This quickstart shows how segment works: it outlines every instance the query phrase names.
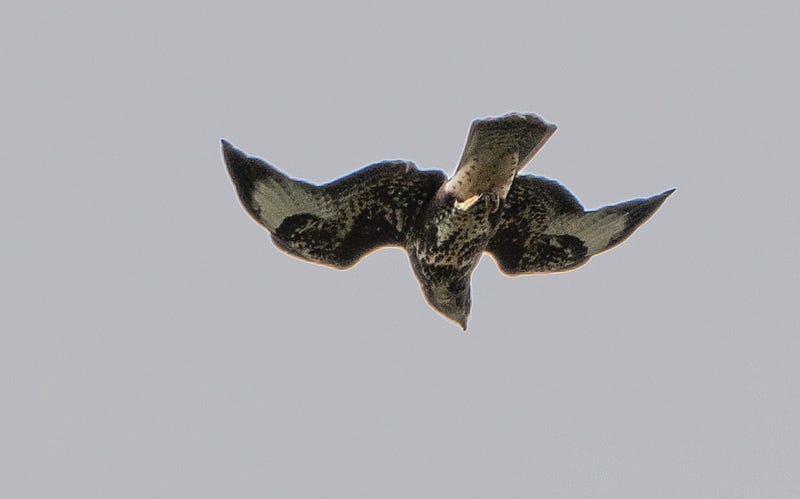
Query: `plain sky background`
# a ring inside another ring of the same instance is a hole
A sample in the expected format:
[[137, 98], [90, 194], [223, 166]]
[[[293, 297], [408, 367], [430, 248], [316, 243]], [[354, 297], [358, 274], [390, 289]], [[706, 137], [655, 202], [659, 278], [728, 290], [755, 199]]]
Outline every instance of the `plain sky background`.
[[[0, 219], [0, 497], [274, 497], [800, 497], [800, 326], [797, 255], [800, 239], [797, 207], [800, 13], [797, 2], [284, 2], [4, 2], [1, 10]], [[308, 264], [282, 254], [241, 209], [218, 150], [221, 136], [297, 177], [321, 183], [383, 158], [413, 159], [420, 167], [454, 171], [471, 119], [514, 111], [535, 111], [560, 127], [526, 170], [560, 180], [590, 208], [678, 188], [652, 219], [622, 245], [568, 274], [507, 278], [485, 257], [473, 276], [473, 308], [468, 335], [427, 307], [403, 251], [377, 251], [347, 273]]]

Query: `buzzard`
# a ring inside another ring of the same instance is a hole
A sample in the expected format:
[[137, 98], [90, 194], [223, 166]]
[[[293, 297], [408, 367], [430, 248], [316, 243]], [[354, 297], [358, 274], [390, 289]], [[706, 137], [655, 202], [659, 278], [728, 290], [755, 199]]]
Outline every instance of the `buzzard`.
[[470, 276], [484, 252], [493, 256], [502, 272], [509, 275], [557, 272], [575, 269], [594, 255], [618, 245], [655, 212], [674, 189], [652, 196], [588, 211], [564, 186], [550, 179], [519, 173], [557, 128], [535, 114], [512, 113], [473, 121], [458, 168], [450, 179], [439, 170], [419, 170], [412, 161], [394, 160], [377, 162], [322, 186], [291, 178], [263, 160], [249, 156], [223, 139], [222, 144], [224, 159], [242, 205], [257, 223], [269, 231], [275, 244], [289, 254], [308, 261], [340, 269], [348, 269], [373, 250], [386, 246], [404, 247], [426, 299], [433, 308], [466, 330], [471, 305]]

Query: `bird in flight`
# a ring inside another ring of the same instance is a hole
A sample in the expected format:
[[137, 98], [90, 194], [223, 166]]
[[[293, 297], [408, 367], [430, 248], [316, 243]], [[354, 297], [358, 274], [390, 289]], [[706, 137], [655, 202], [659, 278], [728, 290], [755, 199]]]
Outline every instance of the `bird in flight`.
[[434, 309], [466, 330], [471, 304], [471, 275], [484, 252], [492, 255], [501, 271], [509, 276], [571, 270], [585, 263], [590, 257], [618, 245], [655, 212], [674, 189], [646, 198], [633, 200], [588, 211], [564, 186], [553, 180], [520, 172], [557, 128], [535, 114], [514, 113], [473, 121], [460, 162], [452, 178], [437, 170], [419, 170], [412, 161], [393, 160], [377, 162], [322, 186], [291, 178], [263, 160], [246, 154], [223, 139], [222, 144], [224, 159], [242, 205], [257, 223], [266, 229], [279, 249], [304, 260], [340, 269], [350, 268], [370, 252], [386, 245], [405, 248], [426, 300]]

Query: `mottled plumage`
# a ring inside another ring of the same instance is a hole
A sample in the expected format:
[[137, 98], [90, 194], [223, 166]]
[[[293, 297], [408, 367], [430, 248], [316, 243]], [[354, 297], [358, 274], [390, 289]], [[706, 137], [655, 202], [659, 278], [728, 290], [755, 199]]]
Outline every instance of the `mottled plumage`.
[[399, 246], [406, 250], [425, 297], [431, 306], [466, 329], [471, 302], [469, 277], [485, 251], [493, 256], [502, 272], [510, 275], [564, 271], [577, 267], [595, 255], [620, 243], [653, 214], [672, 191], [586, 212], [576, 198], [558, 182], [535, 176], [518, 174], [557, 128], [536, 115], [513, 113], [499, 117], [474, 121], [471, 127], [459, 166], [449, 181], [442, 171], [421, 171], [408, 161], [385, 161], [374, 164], [320, 187], [290, 178], [261, 159], [250, 157], [223, 140], [224, 158], [242, 203], [254, 220], [267, 229], [278, 247], [299, 258], [341, 269], [351, 267], [368, 253], [382, 246]]

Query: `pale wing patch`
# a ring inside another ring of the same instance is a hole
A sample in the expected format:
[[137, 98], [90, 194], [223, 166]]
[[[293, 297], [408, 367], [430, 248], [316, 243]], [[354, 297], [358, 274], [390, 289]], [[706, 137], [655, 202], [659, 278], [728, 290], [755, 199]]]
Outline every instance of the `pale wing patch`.
[[304, 185], [293, 182], [284, 182], [271, 178], [257, 180], [253, 185], [252, 202], [254, 207], [259, 211], [260, 219], [269, 230], [275, 230], [287, 217], [298, 214], [307, 213], [318, 216], [321, 210], [320, 199], [312, 194], [311, 190]]
[[564, 234], [573, 236], [582, 240], [587, 249], [587, 255], [593, 255], [606, 249], [611, 243], [616, 238], [626, 229], [628, 216], [624, 213], [604, 213], [600, 211], [594, 211], [583, 214], [573, 214], [559, 217], [549, 224], [544, 234], [549, 235], [560, 235]]

